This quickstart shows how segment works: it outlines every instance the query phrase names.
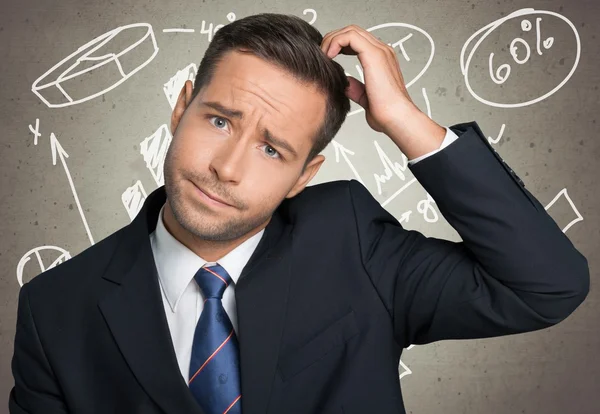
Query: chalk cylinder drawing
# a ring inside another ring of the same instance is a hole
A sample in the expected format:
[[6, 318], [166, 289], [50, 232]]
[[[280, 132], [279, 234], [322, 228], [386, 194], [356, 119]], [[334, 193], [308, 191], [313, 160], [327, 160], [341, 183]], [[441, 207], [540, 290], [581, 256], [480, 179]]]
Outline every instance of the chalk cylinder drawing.
[[32, 85], [32, 91], [50, 108], [64, 107], [88, 101], [115, 88], [151, 62], [159, 50], [152, 27], [147, 23], [136, 23], [115, 28], [90, 41], [59, 62], [34, 81]]

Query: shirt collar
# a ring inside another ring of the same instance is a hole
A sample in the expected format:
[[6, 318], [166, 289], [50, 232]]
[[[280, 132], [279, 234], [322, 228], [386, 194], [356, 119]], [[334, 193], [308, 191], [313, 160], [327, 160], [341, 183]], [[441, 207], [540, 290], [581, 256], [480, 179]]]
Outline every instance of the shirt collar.
[[[207, 261], [196, 254], [174, 237], [166, 228], [163, 221], [164, 204], [159, 213], [155, 231], [150, 236], [151, 244], [161, 284], [172, 311], [175, 312], [180, 298], [188, 285], [192, 280], [195, 274]], [[217, 261], [228, 272], [235, 286], [242, 271], [258, 244], [265, 230], [262, 229]]]

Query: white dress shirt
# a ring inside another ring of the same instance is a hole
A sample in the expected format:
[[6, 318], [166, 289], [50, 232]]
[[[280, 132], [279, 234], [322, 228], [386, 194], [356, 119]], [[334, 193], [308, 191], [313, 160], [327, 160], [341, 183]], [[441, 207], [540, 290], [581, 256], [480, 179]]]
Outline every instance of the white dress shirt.
[[[162, 218], [164, 209], [164, 204], [159, 214], [155, 231], [150, 234], [151, 247], [157, 267], [162, 298], [168, 324], [175, 352], [181, 373], [186, 383], [189, 379], [189, 367], [191, 356], [191, 352], [195, 328], [203, 308], [204, 299], [201, 291], [193, 278], [196, 272], [207, 262], [193, 252], [171, 235], [165, 226]], [[234, 292], [235, 286], [242, 271], [258, 244], [264, 232], [264, 229], [245, 241], [223, 257], [217, 261], [231, 276], [232, 282], [224, 291], [222, 301], [223, 306], [232, 323], [236, 334], [238, 333], [236, 306]], [[441, 150], [459, 137], [446, 126], [447, 133], [439, 149], [408, 161], [411, 165]]]
[[[187, 383], [189, 379], [189, 367], [195, 328], [203, 308], [204, 301], [203, 294], [194, 278], [195, 273], [208, 261], [201, 258], [180, 242], [167, 230], [162, 219], [164, 208], [164, 204], [160, 211], [155, 231], [150, 236], [151, 246], [157, 267], [164, 308], [176, 355], [182, 376]], [[237, 334], [237, 318], [234, 291], [235, 285], [244, 267], [261, 239], [264, 228], [217, 261], [231, 277], [232, 281], [224, 291], [222, 301], [223, 306]]]

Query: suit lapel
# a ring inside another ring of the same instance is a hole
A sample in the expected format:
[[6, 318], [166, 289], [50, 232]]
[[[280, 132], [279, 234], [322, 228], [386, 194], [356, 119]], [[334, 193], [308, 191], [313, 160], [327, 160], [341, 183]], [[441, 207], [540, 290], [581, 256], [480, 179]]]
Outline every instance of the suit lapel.
[[243, 271], [236, 285], [235, 292], [237, 310], [240, 351], [242, 403], [242, 413], [268, 413], [268, 403], [276, 370], [280, 341], [284, 324], [284, 320], [291, 277], [291, 226], [286, 226], [280, 214], [281, 207], [273, 216], [256, 250]]
[[[150, 194], [135, 219], [124, 230], [115, 254], [103, 277], [119, 285], [98, 303], [119, 348], [135, 376], [151, 398], [167, 413], [205, 414], [194, 398], [180, 372], [163, 306], [156, 267], [148, 235], [155, 229], [160, 209], [166, 200], [166, 194], [163, 185]], [[242, 272], [235, 289], [238, 320], [238, 334], [240, 345], [242, 404], [243, 412], [266, 412], [275, 371], [287, 300], [290, 272], [291, 227], [287, 226], [281, 214], [287, 204], [286, 200], [275, 212], [256, 249]]]
[[124, 231], [114, 257], [104, 275], [105, 279], [120, 284], [112, 292], [100, 301], [99, 306], [122, 354], [141, 385], [152, 399], [167, 413], [178, 413], [205, 414], [194, 398], [180, 372], [162, 302], [158, 277], [149, 238], [149, 234], [154, 230], [160, 209], [166, 199], [163, 186], [150, 194], [136, 217]]

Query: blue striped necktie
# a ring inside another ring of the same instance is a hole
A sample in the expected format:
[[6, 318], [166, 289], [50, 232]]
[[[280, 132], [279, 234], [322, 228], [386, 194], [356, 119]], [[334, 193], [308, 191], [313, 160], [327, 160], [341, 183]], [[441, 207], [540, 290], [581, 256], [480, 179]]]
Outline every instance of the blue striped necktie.
[[204, 307], [195, 329], [190, 364], [188, 385], [195, 398], [206, 414], [241, 414], [241, 391], [239, 365], [239, 344], [231, 322], [222, 304], [222, 298], [224, 290], [231, 282], [231, 278], [224, 268], [217, 264], [213, 266], [200, 268], [194, 277], [205, 297]]

